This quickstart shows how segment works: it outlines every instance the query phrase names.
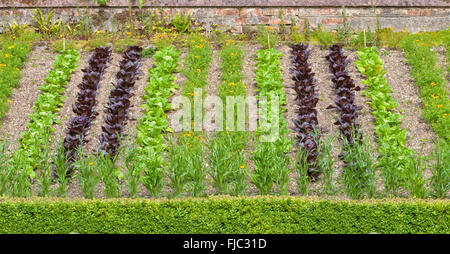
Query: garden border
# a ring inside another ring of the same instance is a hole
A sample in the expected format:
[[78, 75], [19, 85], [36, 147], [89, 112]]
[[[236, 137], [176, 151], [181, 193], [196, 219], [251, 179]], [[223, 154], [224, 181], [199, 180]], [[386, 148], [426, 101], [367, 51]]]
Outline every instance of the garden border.
[[373, 199], [358, 201], [300, 197], [273, 196], [241, 197], [217, 196], [206, 198], [165, 199], [113, 199], [105, 200], [97, 199], [91, 200], [79, 199], [43, 198], [22, 199], [18, 198], [0, 198], [0, 233], [158, 233], [162, 234], [179, 233], [290, 233], [296, 234], [307, 233], [450, 233], [449, 217], [450, 205], [449, 200], [407, 199]]

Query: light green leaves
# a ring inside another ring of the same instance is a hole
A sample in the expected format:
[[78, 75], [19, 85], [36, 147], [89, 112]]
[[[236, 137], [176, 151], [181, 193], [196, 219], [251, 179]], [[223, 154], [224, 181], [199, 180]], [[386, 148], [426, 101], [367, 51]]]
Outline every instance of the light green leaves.
[[37, 98], [33, 107], [34, 112], [29, 116], [30, 120], [27, 124], [27, 131], [23, 133], [20, 141], [20, 147], [17, 153], [23, 153], [27, 158], [27, 172], [29, 176], [34, 176], [34, 170], [42, 160], [42, 155], [41, 150], [48, 145], [49, 139], [49, 134], [55, 130], [51, 126], [58, 122], [57, 117], [57, 112], [62, 105], [65, 98], [62, 94], [66, 88], [64, 88], [72, 73], [77, 67], [76, 63], [80, 60], [80, 56], [78, 52], [74, 50], [66, 50], [55, 57], [54, 68], [49, 73], [44, 84], [39, 88], [42, 92]]

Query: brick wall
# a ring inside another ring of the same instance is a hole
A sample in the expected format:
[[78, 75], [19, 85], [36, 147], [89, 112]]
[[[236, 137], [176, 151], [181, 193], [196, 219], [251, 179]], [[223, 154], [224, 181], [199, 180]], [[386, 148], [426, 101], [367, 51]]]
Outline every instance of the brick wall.
[[[306, 18], [314, 28], [320, 23], [329, 29], [334, 29], [343, 22], [341, 6], [346, 5], [347, 20], [352, 28], [375, 28], [378, 21], [381, 27], [392, 27], [396, 30], [401, 30], [405, 28], [409, 31], [416, 32], [423, 30], [437, 30], [446, 29], [450, 23], [450, 0], [371, 0], [367, 1], [357, 0], [336, 0], [332, 1], [318, 0], [232, 0], [225, 1], [217, 0], [148, 0], [142, 9], [138, 8], [138, 0], [107, 0], [107, 6], [102, 7], [93, 5], [93, 0], [19, 0], [15, 1], [7, 0], [0, 0], [0, 15], [2, 19], [0, 28], [5, 27], [14, 20], [19, 23], [33, 23], [31, 16], [33, 8], [40, 8], [45, 12], [55, 10], [55, 18], [62, 18], [64, 22], [74, 22], [87, 12], [91, 16], [94, 29], [115, 31], [124, 24], [129, 14], [128, 6], [131, 2], [133, 15], [149, 11], [155, 12], [163, 10], [165, 15], [171, 16], [177, 13], [189, 14], [196, 19], [208, 30], [213, 24], [230, 26], [234, 32], [246, 32], [254, 29], [257, 24], [278, 26], [284, 19], [285, 24], [290, 25], [293, 19], [301, 28]], [[281, 11], [283, 20], [278, 17]]]

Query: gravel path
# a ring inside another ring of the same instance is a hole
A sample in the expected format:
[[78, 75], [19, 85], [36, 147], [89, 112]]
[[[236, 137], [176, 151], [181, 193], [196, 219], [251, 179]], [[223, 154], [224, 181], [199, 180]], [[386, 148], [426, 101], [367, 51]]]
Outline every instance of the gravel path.
[[398, 104], [398, 107], [394, 110], [403, 116], [401, 127], [409, 132], [407, 134], [406, 146], [413, 149], [418, 153], [421, 153], [425, 155], [430, 155], [434, 146], [434, 141], [436, 140], [436, 136], [432, 130], [430, 125], [424, 121], [421, 113], [422, 103], [419, 97], [419, 93], [418, 89], [414, 84], [414, 80], [409, 76], [410, 68], [407, 64], [401, 51], [390, 50], [390, 55], [385, 55], [381, 54], [381, 58], [383, 61], [386, 72], [385, 76], [389, 85], [393, 91], [392, 96]]

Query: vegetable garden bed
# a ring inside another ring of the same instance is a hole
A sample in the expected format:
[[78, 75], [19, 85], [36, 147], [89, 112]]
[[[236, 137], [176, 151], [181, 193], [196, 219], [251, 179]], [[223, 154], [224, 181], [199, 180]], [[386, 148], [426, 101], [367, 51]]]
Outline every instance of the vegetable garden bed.
[[[300, 43], [290, 41], [276, 42], [269, 27], [254, 40], [243, 40], [227, 33], [211, 35], [190, 31], [181, 45], [173, 38], [155, 48], [142, 48], [148, 41], [134, 39], [130, 45], [112, 48], [98, 46], [85, 53], [63, 42], [63, 50], [50, 51], [54, 44], [42, 40], [32, 51], [33, 33], [2, 44], [0, 55], [0, 99], [2, 119], [1, 135], [10, 135], [0, 143], [0, 196], [8, 196], [0, 199], [0, 233], [129, 233], [136, 225], [132, 218], [142, 217], [140, 233], [449, 233], [448, 209], [450, 190], [450, 107], [445, 67], [433, 51], [428, 34], [402, 35], [399, 49], [370, 47], [350, 48], [337, 43], [323, 43], [323, 34], [318, 35], [320, 46], [305, 39]], [[125, 218], [115, 217], [125, 209], [133, 210]], [[178, 114], [182, 128], [172, 120]], [[423, 199], [383, 199], [394, 197]], [[23, 48], [23, 52], [14, 50], [15, 46]], [[240, 105], [239, 98], [248, 99]], [[41, 56], [46, 62], [37, 61]]]

